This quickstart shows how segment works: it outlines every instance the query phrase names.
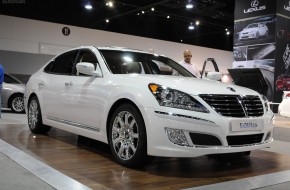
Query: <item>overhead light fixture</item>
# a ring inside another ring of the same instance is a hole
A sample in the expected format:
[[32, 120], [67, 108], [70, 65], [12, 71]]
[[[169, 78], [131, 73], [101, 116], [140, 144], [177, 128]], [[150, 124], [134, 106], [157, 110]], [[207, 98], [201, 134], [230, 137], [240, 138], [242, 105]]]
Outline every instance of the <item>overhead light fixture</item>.
[[227, 30], [226, 35], [230, 35], [230, 31], [228, 31]]
[[198, 26], [200, 23], [201, 22], [197, 21], [194, 23]]
[[106, 6], [113, 7], [114, 5], [113, 1], [108, 1], [106, 4]]
[[168, 19], [171, 17], [168, 15], [167, 18]]
[[142, 14], [145, 14], [145, 11], [142, 11]]
[[109, 23], [109, 19], [106, 19], [106, 23]]
[[190, 30], [194, 30], [195, 28], [192, 23], [188, 26], [189, 31]]
[[188, 9], [192, 9], [194, 7], [193, 4], [190, 3], [186, 5], [187, 10]]
[[86, 4], [85, 7], [87, 10], [91, 10], [92, 9], [92, 5], [90, 4]]
[[194, 6], [192, 2], [190, 1], [192, 0], [188, 0], [188, 4], [187, 2], [186, 7], [188, 9], [192, 9]]
[[227, 27], [225, 30], [226, 31], [228, 31]]
[[153, 8], [152, 6], [151, 11], [155, 11], [154, 6]]

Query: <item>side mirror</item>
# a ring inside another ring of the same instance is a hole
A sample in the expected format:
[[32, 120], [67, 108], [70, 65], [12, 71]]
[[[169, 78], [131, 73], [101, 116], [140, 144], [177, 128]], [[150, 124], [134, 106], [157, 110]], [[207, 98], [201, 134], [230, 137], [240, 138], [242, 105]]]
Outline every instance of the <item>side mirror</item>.
[[102, 75], [100, 71], [99, 70], [95, 70], [95, 65], [91, 63], [87, 62], [79, 62], [81, 63], [77, 63], [76, 67], [77, 71], [77, 73], [80, 73], [92, 76], [101, 77]]
[[221, 81], [222, 75], [222, 73], [220, 72], [208, 72], [206, 77], [207, 79], [212, 80]]

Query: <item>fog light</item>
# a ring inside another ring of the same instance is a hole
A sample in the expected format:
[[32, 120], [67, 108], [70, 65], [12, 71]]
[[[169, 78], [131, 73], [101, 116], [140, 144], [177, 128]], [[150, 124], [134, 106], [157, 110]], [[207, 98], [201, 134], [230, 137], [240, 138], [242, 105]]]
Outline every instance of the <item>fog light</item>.
[[185, 136], [183, 130], [178, 129], [166, 128], [165, 129], [165, 130], [167, 134], [170, 141], [175, 144], [183, 146], [189, 146], [189, 145]]

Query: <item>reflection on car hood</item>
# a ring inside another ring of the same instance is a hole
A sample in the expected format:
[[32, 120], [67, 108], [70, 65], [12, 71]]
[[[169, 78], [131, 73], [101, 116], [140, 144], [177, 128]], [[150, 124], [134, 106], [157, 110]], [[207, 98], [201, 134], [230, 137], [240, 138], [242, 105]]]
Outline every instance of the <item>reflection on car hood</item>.
[[3, 83], [3, 88], [10, 89], [15, 91], [24, 92], [25, 90], [25, 84], [17, 84]]
[[257, 29], [255, 28], [251, 28], [247, 29], [244, 29], [243, 28], [242, 33], [248, 32], [257, 31]]
[[[248, 95], [257, 95], [258, 93], [250, 89], [239, 86], [232, 84], [228, 84], [217, 81], [210, 80], [206, 79], [200, 79], [188, 77], [173, 76], [159, 75], [143, 75], [133, 74], [131, 75], [114, 75], [119, 82], [121, 81], [123, 77], [128, 79], [129, 76], [133, 80], [130, 81], [134, 81], [134, 85], [139, 86], [141, 85], [148, 86], [149, 83], [154, 83], [185, 92], [192, 95], [205, 94], [230, 94], [235, 95], [239, 94]], [[234, 91], [230, 90], [233, 89]], [[127, 81], [129, 80], [124, 80]]]

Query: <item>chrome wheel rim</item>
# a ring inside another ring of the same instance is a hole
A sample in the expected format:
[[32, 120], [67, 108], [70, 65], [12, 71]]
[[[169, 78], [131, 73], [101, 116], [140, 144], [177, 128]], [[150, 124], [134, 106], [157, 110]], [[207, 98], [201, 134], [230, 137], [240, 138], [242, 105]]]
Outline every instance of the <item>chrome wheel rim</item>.
[[121, 111], [116, 117], [113, 124], [112, 129], [112, 143], [115, 152], [118, 157], [123, 160], [127, 160], [131, 159], [134, 155], [137, 149], [139, 139], [138, 126], [136, 121], [133, 115], [130, 113], [126, 111]]
[[24, 101], [23, 97], [17, 97], [15, 98], [14, 98], [12, 102], [12, 106], [13, 110], [15, 110], [17, 112], [22, 112], [24, 109]]
[[34, 129], [35, 128], [38, 121], [38, 105], [36, 101], [37, 100], [32, 100], [29, 105], [28, 112], [28, 123], [31, 129]]

